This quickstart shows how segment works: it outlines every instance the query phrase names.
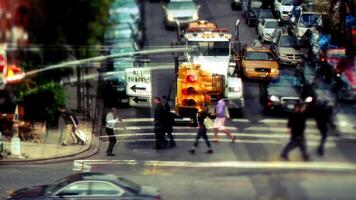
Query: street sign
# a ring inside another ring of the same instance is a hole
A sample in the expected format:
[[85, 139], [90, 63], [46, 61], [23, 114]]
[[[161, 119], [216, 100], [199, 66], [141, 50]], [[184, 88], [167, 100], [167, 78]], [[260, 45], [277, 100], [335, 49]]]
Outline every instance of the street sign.
[[149, 68], [129, 68], [125, 70], [126, 74], [126, 83], [127, 81], [126, 88], [126, 92], [128, 96], [138, 96], [142, 97], [143, 96], [150, 97], [151, 95], [152, 90], [151, 81], [151, 72]]
[[151, 101], [151, 96], [149, 97], [129, 97], [129, 105], [135, 107], [150, 107], [152, 106]]

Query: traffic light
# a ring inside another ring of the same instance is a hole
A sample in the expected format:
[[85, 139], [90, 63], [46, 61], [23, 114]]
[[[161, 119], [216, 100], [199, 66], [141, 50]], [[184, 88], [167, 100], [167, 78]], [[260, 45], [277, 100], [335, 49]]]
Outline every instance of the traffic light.
[[212, 87], [207, 84], [203, 81], [204, 77], [204, 73], [200, 68], [200, 64], [181, 64], [178, 71], [177, 88], [176, 102], [179, 107], [185, 107], [194, 108], [198, 109], [204, 101], [204, 97], [208, 89]]
[[11, 66], [7, 66], [7, 70], [5, 75], [6, 83], [11, 84], [15, 84], [21, 82], [25, 76], [25, 75], [21, 68], [14, 65], [9, 65]]

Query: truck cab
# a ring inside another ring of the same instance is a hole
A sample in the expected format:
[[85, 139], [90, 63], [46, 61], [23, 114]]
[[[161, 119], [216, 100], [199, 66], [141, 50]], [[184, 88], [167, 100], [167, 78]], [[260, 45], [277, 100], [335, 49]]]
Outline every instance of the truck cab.
[[242, 82], [236, 70], [236, 64], [232, 50], [233, 46], [231, 40], [233, 35], [227, 33], [227, 29], [221, 28], [210, 28], [208, 29], [195, 28], [191, 29], [188, 29], [184, 35], [185, 46], [194, 47], [196, 51], [185, 53], [184, 57], [187, 62], [200, 65], [201, 70], [214, 74], [219, 75], [223, 77], [223, 96], [227, 102], [228, 108], [233, 110], [238, 109], [238, 110], [242, 109], [244, 105], [243, 96], [243, 91]]

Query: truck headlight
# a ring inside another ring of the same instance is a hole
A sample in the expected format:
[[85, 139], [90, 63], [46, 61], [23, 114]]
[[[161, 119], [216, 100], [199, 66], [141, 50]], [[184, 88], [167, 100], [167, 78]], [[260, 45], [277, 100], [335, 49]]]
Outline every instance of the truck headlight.
[[174, 16], [170, 14], [167, 14], [167, 20], [170, 21], [174, 21]]
[[280, 71], [278, 69], [274, 68], [272, 68], [271, 71], [271, 73], [278, 73]]
[[270, 100], [274, 102], [279, 102], [280, 101], [279, 97], [272, 95], [271, 97], [270, 95]]

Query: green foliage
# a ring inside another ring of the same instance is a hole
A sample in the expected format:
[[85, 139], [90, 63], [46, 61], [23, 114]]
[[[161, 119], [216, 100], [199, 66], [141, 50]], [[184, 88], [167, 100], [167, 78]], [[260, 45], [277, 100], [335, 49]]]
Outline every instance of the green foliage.
[[20, 102], [24, 102], [23, 103], [25, 107], [26, 116], [26, 120], [34, 121], [38, 120], [40, 121], [45, 120], [51, 122], [55, 121], [57, 118], [57, 109], [59, 105], [65, 105], [66, 99], [65, 93], [63, 87], [53, 82], [48, 82], [48, 83], [37, 86], [33, 88], [28, 88], [25, 90], [20, 91], [19, 98]]

